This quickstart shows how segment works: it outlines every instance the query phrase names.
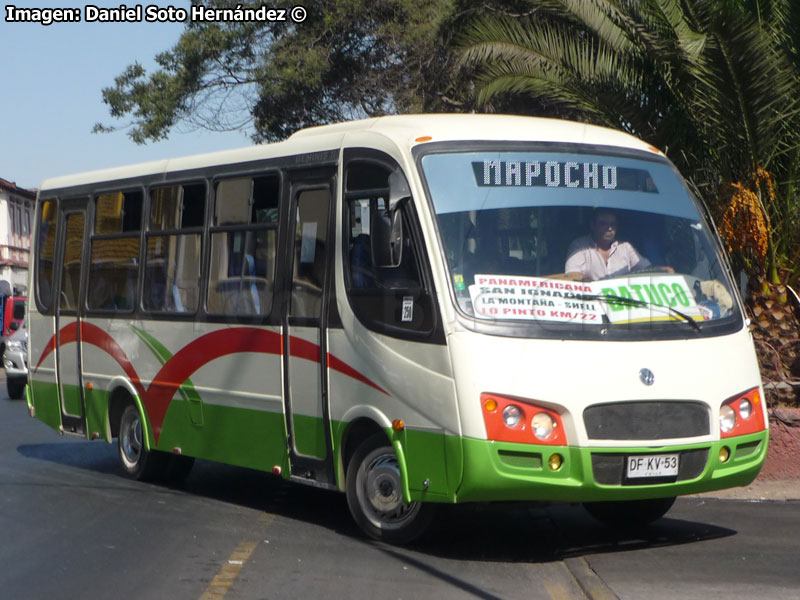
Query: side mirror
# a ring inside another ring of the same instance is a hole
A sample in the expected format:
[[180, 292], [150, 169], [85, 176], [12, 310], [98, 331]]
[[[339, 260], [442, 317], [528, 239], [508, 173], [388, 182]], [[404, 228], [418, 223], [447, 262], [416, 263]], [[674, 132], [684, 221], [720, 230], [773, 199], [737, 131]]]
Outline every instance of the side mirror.
[[403, 222], [401, 210], [389, 211], [381, 212], [376, 212], [372, 219], [371, 226], [371, 247], [373, 262], [375, 266], [383, 268], [391, 268], [398, 267], [402, 260], [403, 232]]
[[410, 190], [407, 180], [399, 168], [389, 174], [389, 200], [387, 209], [384, 213], [377, 212], [373, 215], [371, 226], [371, 241], [373, 264], [378, 267], [385, 268], [391, 268], [398, 267], [402, 260], [403, 234], [403, 220], [399, 205], [410, 198]]
[[389, 186], [389, 208], [390, 212], [394, 213], [399, 203], [410, 198], [411, 194], [407, 181], [401, 170], [398, 168], [393, 171], [389, 176], [388, 180]]

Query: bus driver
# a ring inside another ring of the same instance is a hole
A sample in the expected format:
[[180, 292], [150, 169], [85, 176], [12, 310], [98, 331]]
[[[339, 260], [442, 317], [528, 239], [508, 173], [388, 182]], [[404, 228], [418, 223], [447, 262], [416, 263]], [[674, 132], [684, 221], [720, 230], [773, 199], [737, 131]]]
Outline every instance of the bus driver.
[[583, 236], [574, 240], [568, 248], [565, 269], [566, 276], [571, 279], [591, 281], [627, 273], [636, 269], [647, 269], [651, 264], [648, 259], [640, 255], [630, 242], [616, 240], [617, 222], [616, 214], [612, 210], [598, 209], [593, 213], [590, 223], [590, 235]]

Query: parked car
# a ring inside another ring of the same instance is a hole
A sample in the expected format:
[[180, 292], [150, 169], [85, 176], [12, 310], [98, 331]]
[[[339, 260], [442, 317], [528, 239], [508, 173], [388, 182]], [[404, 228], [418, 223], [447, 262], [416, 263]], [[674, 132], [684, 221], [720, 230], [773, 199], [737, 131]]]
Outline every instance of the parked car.
[[18, 328], [13, 334], [5, 339], [5, 351], [3, 357], [3, 364], [6, 372], [7, 390], [8, 394], [11, 399], [18, 399], [22, 398], [28, 377], [28, 361], [27, 346], [28, 338], [27, 329], [24, 325]]
[[0, 299], [0, 319], [2, 319], [2, 331], [0, 334], [0, 359], [3, 356], [7, 340], [21, 327], [25, 317], [26, 303], [27, 298], [23, 296], [2, 296]]

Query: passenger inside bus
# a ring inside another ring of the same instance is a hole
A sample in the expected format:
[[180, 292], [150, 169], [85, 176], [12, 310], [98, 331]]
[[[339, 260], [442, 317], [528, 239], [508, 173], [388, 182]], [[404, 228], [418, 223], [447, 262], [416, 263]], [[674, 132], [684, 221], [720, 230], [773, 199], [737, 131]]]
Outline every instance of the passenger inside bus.
[[511, 245], [510, 227], [513, 215], [512, 211], [504, 210], [487, 210], [478, 212], [475, 218], [475, 225], [466, 240], [467, 245], [475, 249], [464, 254], [463, 272], [468, 275], [470, 282], [473, 276], [480, 273], [485, 274], [531, 275], [531, 266], [519, 257], [514, 255]]
[[369, 234], [359, 233], [352, 241], [352, 245], [350, 249], [350, 255], [351, 277], [352, 287], [360, 289], [371, 288], [375, 287], [375, 279], [374, 268], [372, 260], [371, 239]]

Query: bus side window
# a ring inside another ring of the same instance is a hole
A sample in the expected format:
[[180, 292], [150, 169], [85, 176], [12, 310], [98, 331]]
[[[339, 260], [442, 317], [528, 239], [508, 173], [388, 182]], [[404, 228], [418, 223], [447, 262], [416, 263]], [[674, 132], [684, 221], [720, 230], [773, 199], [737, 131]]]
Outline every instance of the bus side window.
[[280, 193], [279, 178], [274, 175], [258, 177], [246, 177], [219, 181], [216, 185], [213, 223], [211, 230], [211, 256], [207, 302], [207, 312], [214, 314], [249, 316], [263, 316], [271, 313], [277, 241], [278, 214]]
[[403, 216], [403, 245], [402, 258], [399, 266], [390, 268], [378, 267], [374, 264], [371, 245], [371, 224], [375, 216], [388, 210], [389, 167], [370, 161], [353, 161], [348, 166], [345, 183], [346, 237], [348, 241], [345, 257], [345, 273], [349, 300], [355, 314], [367, 327], [401, 337], [407, 333], [418, 334], [432, 332], [434, 324], [434, 307], [431, 293], [426, 287], [420, 261], [425, 255], [417, 232], [413, 226], [415, 215], [410, 201], [400, 206]]
[[52, 307], [52, 290], [56, 227], [56, 202], [52, 200], [42, 202], [41, 207], [36, 253], [36, 279], [37, 295], [41, 309], [45, 311]]
[[113, 192], [99, 195], [96, 199], [95, 221], [94, 232], [91, 239], [91, 257], [87, 301], [88, 308], [95, 310], [108, 310], [120, 312], [132, 312], [135, 307], [136, 286], [138, 279], [138, 268], [143, 201], [143, 193], [137, 190]]
[[200, 268], [202, 241], [202, 229], [205, 218], [206, 189], [204, 183], [180, 185], [151, 189], [150, 196], [151, 200], [145, 259], [145, 275], [143, 295], [143, 305], [146, 310], [157, 312], [182, 312], [193, 315], [199, 306]]
[[83, 213], [67, 214], [66, 221], [66, 231], [65, 252], [63, 261], [61, 291], [60, 296], [60, 310], [78, 310], [80, 279], [81, 259], [83, 248], [84, 223], [85, 219]]

